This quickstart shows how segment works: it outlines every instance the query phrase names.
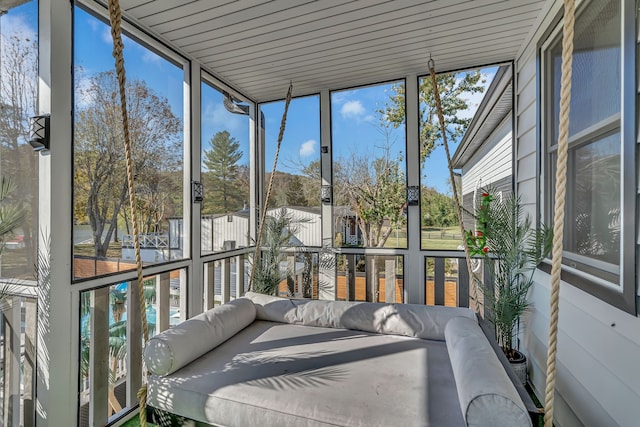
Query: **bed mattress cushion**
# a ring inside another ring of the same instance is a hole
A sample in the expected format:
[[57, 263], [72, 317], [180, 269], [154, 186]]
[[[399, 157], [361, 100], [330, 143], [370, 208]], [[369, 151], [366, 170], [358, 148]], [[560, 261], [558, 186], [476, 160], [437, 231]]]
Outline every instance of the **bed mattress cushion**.
[[271, 425], [276, 426], [464, 426], [465, 422], [461, 411], [454, 377], [445, 342], [393, 335], [383, 335], [361, 331], [307, 326], [257, 320], [227, 341], [172, 374], [162, 377], [154, 375], [149, 377], [149, 405], [208, 424], [223, 426]]

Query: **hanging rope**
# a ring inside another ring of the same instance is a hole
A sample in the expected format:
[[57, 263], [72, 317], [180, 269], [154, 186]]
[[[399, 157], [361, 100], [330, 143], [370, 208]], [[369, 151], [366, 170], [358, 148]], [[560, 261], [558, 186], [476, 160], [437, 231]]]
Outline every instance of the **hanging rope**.
[[271, 175], [269, 181], [267, 190], [263, 204], [262, 214], [259, 220], [259, 229], [257, 235], [253, 260], [253, 266], [251, 270], [249, 281], [249, 290], [253, 290], [253, 283], [257, 261], [260, 254], [262, 235], [267, 214], [268, 204], [272, 191], [274, 179], [276, 171], [281, 144], [283, 139], [288, 111], [292, 96], [292, 83], [290, 83], [286, 96], [285, 105], [278, 137], [277, 144]]
[[571, 90], [575, 8], [574, 0], [564, 0], [564, 14], [562, 54], [561, 82], [558, 144], [556, 169], [553, 246], [551, 280], [549, 335], [546, 378], [544, 427], [552, 427], [553, 418], [556, 372], [557, 339], [559, 310], [559, 297], [563, 243], [567, 164], [570, 103], [571, 99]]
[[[148, 342], [149, 336], [144, 295], [144, 289], [141, 257], [140, 252], [138, 223], [135, 206], [135, 190], [133, 168], [131, 139], [129, 132], [129, 125], [126, 100], [126, 79], [123, 52], [124, 47], [122, 42], [121, 25], [122, 16], [118, 0], [109, 0], [109, 12], [113, 45], [113, 54], [119, 86], [125, 149], [126, 169], [131, 216], [134, 240], [134, 248], [137, 272], [138, 295], [139, 299], [141, 320], [143, 332], [144, 346]], [[138, 394], [140, 405], [139, 419], [142, 426], [146, 427], [146, 385], [143, 385]]]
[[434, 61], [430, 57], [428, 64], [431, 78], [438, 116], [442, 134], [443, 143], [448, 163], [449, 172], [456, 209], [459, 222], [459, 226], [464, 246], [465, 253], [465, 257], [470, 284], [475, 302], [475, 310], [478, 314], [479, 308], [477, 294], [476, 280], [471, 261], [469, 249], [467, 242], [464, 226], [461, 203], [458, 197], [458, 192], [449, 149], [447, 139], [446, 127], [436, 78], [435, 65]]

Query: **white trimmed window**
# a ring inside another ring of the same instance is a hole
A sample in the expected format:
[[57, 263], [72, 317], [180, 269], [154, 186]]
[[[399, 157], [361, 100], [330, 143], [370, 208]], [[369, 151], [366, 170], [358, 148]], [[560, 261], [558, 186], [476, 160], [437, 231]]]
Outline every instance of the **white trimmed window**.
[[[582, 3], [576, 13], [570, 119], [563, 262], [563, 279], [627, 311], [635, 313], [635, 248], [633, 236], [635, 232], [635, 197], [627, 195], [635, 186], [635, 161], [627, 161], [635, 158], [634, 129], [635, 105], [634, 19], [625, 19], [625, 11], [633, 16], [633, 1], [621, 0], [599, 0]], [[545, 188], [545, 223], [552, 224], [556, 169], [562, 45], [561, 22], [542, 47], [542, 87], [543, 95], [541, 136], [544, 144], [543, 184]]]

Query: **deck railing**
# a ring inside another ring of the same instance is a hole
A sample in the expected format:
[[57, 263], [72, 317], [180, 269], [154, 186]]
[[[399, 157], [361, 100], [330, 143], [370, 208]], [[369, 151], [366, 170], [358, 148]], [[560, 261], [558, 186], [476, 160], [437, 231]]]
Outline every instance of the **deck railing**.
[[[286, 297], [319, 299], [331, 295], [340, 300], [402, 303], [408, 300], [409, 286], [421, 286], [425, 304], [467, 306], [477, 300], [470, 291], [468, 276], [463, 251], [423, 252], [424, 283], [406, 283], [404, 255], [391, 255], [351, 248], [345, 253], [324, 251], [320, 248], [288, 248], [281, 264], [281, 271], [288, 273], [279, 285], [278, 294]], [[136, 281], [115, 283], [81, 292], [81, 364], [79, 420], [81, 426], [104, 425], [112, 423], [133, 410], [137, 404], [136, 393], [144, 380], [141, 363], [142, 341]], [[243, 295], [248, 289], [250, 266], [250, 249], [242, 249], [229, 254], [216, 254], [212, 260], [205, 263], [203, 273], [203, 311]], [[152, 335], [186, 319], [186, 270], [178, 269], [145, 278], [145, 296], [147, 300], [147, 317]], [[477, 271], [481, 275], [482, 263], [478, 260]], [[327, 266], [332, 273], [325, 273]]]
[[37, 306], [36, 287], [20, 284], [4, 284], [6, 294], [0, 299], [0, 322], [1, 340], [0, 363], [2, 380], [0, 390], [0, 398], [2, 414], [2, 426], [19, 426], [30, 427], [35, 425], [35, 376], [36, 356], [35, 352], [37, 313]]

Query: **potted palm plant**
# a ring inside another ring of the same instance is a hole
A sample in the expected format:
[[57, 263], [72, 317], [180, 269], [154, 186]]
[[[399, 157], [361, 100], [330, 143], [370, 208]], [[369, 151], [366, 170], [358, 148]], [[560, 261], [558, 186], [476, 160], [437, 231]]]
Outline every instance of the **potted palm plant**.
[[277, 295], [280, 284], [284, 279], [289, 283], [290, 277], [294, 272], [283, 266], [286, 256], [282, 249], [299, 244], [295, 236], [299, 229], [301, 223], [306, 222], [304, 219], [295, 217], [284, 208], [266, 217], [263, 232], [262, 245], [262, 250], [259, 258], [253, 263], [252, 268], [255, 269], [251, 291], [271, 295]]
[[497, 340], [521, 381], [526, 384], [526, 358], [516, 347], [520, 317], [528, 308], [527, 294], [533, 283], [533, 273], [538, 264], [550, 253], [552, 244], [552, 229], [540, 223], [534, 228], [530, 217], [523, 211], [519, 197], [511, 194], [500, 197], [494, 197], [494, 191], [487, 189], [483, 192], [475, 213], [478, 229], [474, 232], [467, 232], [467, 243], [472, 255], [482, 255], [485, 259], [485, 268], [489, 268], [493, 279], [492, 286], [483, 286], [484, 300], [490, 320], [494, 325]]

